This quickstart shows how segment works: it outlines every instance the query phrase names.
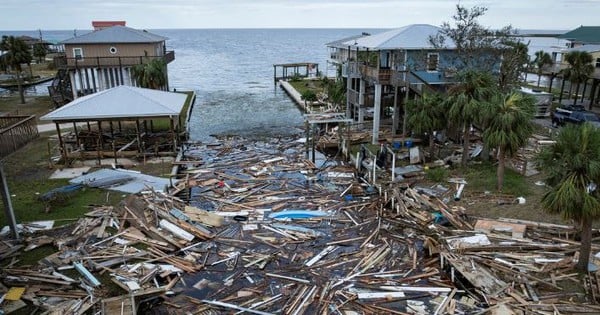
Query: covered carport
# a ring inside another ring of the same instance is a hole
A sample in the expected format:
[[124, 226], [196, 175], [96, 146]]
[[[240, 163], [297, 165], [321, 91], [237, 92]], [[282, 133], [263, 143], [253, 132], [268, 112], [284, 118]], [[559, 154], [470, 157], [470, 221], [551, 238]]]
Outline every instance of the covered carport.
[[[179, 135], [183, 128], [181, 119], [187, 96], [186, 94], [147, 89], [123, 85], [79, 98], [40, 118], [40, 120], [53, 121], [56, 126], [62, 156], [65, 160], [70, 157], [89, 157], [89, 152], [94, 151], [98, 158], [106, 157], [145, 154], [144, 138], [154, 133], [154, 121], [168, 121], [168, 127], [161, 129], [168, 140], [168, 151], [161, 148], [160, 152], [176, 153]], [[122, 132], [123, 123], [127, 124], [128, 130], [134, 125], [135, 132], [127, 134], [129, 138], [126, 143], [116, 144], [115, 138]], [[74, 139], [66, 139], [60, 128], [60, 124], [72, 124]], [[95, 147], [90, 145], [90, 134], [96, 143]], [[106, 139], [111, 139], [111, 143], [107, 146]], [[91, 129], [94, 122], [96, 130]], [[131, 152], [126, 149], [137, 148]], [[72, 150], [68, 151], [67, 142]], [[91, 146], [95, 150], [88, 150]]]

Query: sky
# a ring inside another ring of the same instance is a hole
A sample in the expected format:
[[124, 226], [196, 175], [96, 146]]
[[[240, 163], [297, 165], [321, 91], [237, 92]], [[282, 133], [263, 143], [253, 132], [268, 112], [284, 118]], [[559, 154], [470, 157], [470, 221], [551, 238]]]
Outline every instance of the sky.
[[509, 25], [519, 29], [571, 30], [582, 25], [599, 25], [600, 0], [411, 0], [205, 0], [0, 0], [0, 30], [56, 30], [91, 29], [91, 20], [125, 20], [130, 27], [142, 29], [186, 28], [394, 28], [410, 24], [423, 23], [437, 26], [450, 20], [458, 3], [468, 8], [478, 5], [488, 9], [485, 15], [479, 19], [480, 23], [491, 28], [498, 28]]

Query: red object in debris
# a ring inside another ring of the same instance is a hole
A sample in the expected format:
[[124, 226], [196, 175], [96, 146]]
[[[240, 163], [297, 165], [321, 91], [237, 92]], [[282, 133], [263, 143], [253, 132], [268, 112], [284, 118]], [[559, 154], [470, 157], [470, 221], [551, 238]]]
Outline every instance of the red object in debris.
[[220, 188], [224, 187], [225, 185], [224, 181], [219, 181], [221, 182], [218, 182], [217, 186]]

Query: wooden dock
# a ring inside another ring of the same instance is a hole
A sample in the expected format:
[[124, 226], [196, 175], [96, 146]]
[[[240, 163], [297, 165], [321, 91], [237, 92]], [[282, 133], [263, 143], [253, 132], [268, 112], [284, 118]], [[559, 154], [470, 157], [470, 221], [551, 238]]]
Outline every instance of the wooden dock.
[[295, 63], [275, 64], [273, 65], [274, 71], [274, 84], [281, 80], [287, 80], [293, 78], [306, 78], [310, 76], [313, 70], [315, 76], [318, 76], [319, 70], [318, 63], [307, 62]]

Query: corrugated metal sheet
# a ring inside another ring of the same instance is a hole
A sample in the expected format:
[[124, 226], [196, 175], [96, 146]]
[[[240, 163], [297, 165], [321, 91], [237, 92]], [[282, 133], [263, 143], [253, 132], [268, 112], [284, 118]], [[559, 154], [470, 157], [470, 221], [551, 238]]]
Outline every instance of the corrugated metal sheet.
[[179, 116], [187, 98], [186, 94], [134, 87], [122, 85], [117, 87], [81, 97], [54, 111], [40, 118], [40, 120], [62, 121], [102, 119], [148, 117], [158, 117]]
[[130, 179], [122, 184], [118, 184], [108, 187], [101, 187], [103, 188], [128, 193], [138, 193], [142, 191], [149, 190], [149, 186], [156, 191], [164, 191], [164, 189], [170, 185], [170, 180], [166, 178], [157, 177], [131, 171], [118, 169], [102, 169], [73, 179], [68, 182], [75, 184], [85, 184], [95, 182], [106, 182], [106, 179], [109, 179], [128, 176]]
[[114, 26], [112, 27], [106, 28], [62, 41], [61, 44], [80, 44], [103, 43], [144, 43], [161, 42], [166, 40], [169, 38], [144, 31], [138, 30], [124, 26]]

